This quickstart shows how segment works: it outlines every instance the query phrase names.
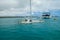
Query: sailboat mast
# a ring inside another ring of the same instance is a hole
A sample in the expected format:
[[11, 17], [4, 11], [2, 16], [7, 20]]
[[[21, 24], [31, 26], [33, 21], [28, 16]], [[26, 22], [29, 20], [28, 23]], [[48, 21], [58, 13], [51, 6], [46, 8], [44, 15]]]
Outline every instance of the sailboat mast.
[[32, 14], [31, 2], [31, 0], [30, 1], [30, 16], [32, 17], [31, 13]]

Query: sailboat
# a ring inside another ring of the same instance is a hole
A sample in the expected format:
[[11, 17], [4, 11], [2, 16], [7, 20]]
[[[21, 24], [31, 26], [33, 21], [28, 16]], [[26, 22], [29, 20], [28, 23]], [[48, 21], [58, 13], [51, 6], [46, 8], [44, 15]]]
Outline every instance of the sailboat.
[[34, 23], [41, 22], [45, 22], [42, 20], [34, 20], [33, 21], [32, 16], [31, 13], [32, 15], [32, 10], [31, 6], [32, 8], [31, 4], [31, 0], [30, 1], [30, 15], [31, 17], [29, 18], [27, 18], [21, 21], [21, 23]]

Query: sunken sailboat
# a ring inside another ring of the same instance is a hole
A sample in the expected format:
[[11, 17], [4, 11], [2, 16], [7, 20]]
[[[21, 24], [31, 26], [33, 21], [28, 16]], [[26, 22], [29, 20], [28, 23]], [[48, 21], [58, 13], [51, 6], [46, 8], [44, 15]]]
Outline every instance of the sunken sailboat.
[[45, 22], [42, 20], [33, 20], [32, 17], [32, 9], [31, 6], [32, 8], [31, 4], [31, 0], [30, 1], [30, 15], [31, 17], [27, 18], [26, 18], [20, 22], [23, 23], [32, 23], [41, 22]]

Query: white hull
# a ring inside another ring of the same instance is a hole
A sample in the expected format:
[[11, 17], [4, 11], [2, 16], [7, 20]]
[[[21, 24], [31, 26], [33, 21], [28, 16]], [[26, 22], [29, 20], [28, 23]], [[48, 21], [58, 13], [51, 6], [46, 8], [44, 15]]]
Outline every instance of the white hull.
[[42, 20], [32, 20], [32, 22], [28, 21], [23, 21], [20, 23], [34, 23], [45, 22]]

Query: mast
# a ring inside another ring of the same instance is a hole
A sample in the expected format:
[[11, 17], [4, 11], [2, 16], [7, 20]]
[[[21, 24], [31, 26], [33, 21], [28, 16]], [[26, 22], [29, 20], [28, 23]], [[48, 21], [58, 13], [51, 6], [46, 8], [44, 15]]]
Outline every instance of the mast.
[[31, 4], [31, 0], [30, 1], [30, 15], [32, 18], [32, 9], [31, 6], [32, 8]]

